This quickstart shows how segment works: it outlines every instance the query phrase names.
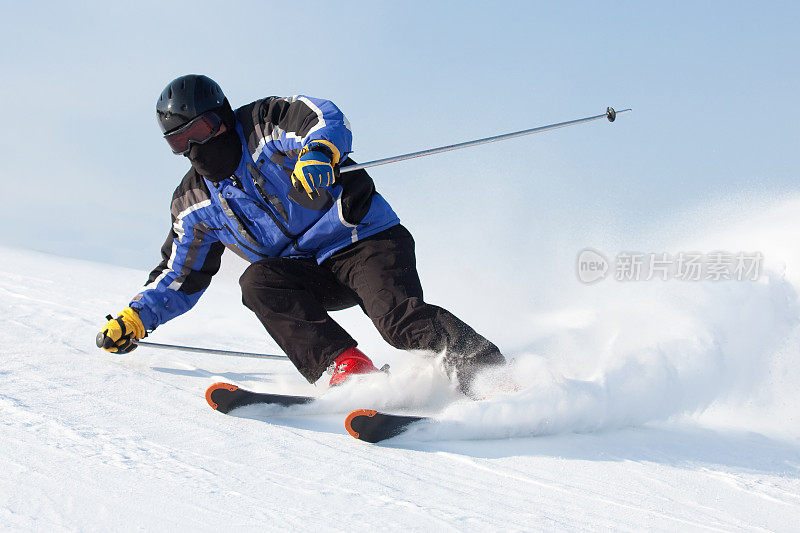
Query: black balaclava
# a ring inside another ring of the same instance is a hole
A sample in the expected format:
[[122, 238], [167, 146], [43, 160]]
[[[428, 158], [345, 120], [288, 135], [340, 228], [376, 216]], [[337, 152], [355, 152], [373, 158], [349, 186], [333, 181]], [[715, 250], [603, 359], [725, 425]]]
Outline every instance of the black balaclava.
[[214, 110], [221, 118], [226, 127], [226, 131], [203, 144], [191, 144], [190, 149], [186, 156], [190, 161], [193, 168], [201, 175], [214, 182], [223, 180], [231, 176], [239, 165], [242, 155], [242, 146], [238, 135], [235, 129], [235, 116], [226, 98], [222, 106]]

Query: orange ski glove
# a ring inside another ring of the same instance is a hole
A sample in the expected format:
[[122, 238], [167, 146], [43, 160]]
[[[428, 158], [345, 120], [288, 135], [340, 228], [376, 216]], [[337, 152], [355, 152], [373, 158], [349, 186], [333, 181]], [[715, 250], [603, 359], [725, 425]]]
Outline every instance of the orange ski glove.
[[323, 140], [316, 140], [308, 143], [300, 152], [291, 178], [292, 184], [296, 189], [306, 192], [310, 198], [314, 198], [318, 193], [318, 188], [332, 186], [335, 181], [334, 169], [339, 162], [340, 156], [339, 151], [333, 143]]
[[137, 347], [136, 341], [146, 336], [146, 330], [136, 311], [130, 307], [126, 307], [115, 319], [110, 315], [107, 316], [108, 321], [97, 336], [96, 341], [97, 346], [112, 353], [122, 354], [129, 353]]

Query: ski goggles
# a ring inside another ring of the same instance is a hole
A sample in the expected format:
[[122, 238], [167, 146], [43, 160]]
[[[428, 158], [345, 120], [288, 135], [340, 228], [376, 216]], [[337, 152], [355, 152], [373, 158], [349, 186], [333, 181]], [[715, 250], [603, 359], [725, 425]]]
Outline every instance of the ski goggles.
[[181, 127], [174, 131], [164, 135], [165, 139], [174, 153], [184, 155], [190, 150], [190, 143], [203, 144], [219, 134], [225, 131], [225, 127], [220, 117], [215, 113], [210, 111], [200, 115]]

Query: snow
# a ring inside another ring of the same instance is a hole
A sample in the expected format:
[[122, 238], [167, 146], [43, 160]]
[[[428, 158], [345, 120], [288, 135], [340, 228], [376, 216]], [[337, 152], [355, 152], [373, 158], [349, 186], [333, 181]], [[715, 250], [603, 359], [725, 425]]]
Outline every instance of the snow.
[[[128, 356], [113, 356], [94, 347], [94, 338], [105, 314], [117, 312], [139, 288], [146, 272], [0, 247], [0, 471], [0, 523], [3, 529], [56, 531], [268, 529], [321, 530], [625, 530], [796, 530], [800, 515], [800, 446], [797, 288], [800, 284], [800, 229], [791, 224], [800, 202], [772, 205], [743, 226], [682, 237], [664, 245], [669, 250], [761, 250], [767, 259], [767, 271], [759, 282], [603, 284], [564, 291], [560, 307], [517, 315], [518, 323], [529, 332], [526, 347], [516, 350], [511, 373], [524, 390], [473, 403], [460, 398], [429, 359], [388, 348], [356, 309], [336, 314], [379, 364], [392, 364], [392, 375], [366, 377], [335, 391], [306, 384], [287, 361], [234, 358], [140, 348]], [[254, 316], [241, 306], [236, 278], [243, 265], [226, 256], [224, 268], [196, 309], [157, 330], [152, 341], [279, 353]], [[430, 413], [439, 421], [377, 446], [353, 440], [343, 429], [344, 414], [355, 407]], [[219, 380], [257, 390], [322, 396], [320, 403], [283, 410], [252, 406], [227, 417], [208, 408], [204, 388]], [[508, 376], [484, 375], [487, 391]]]

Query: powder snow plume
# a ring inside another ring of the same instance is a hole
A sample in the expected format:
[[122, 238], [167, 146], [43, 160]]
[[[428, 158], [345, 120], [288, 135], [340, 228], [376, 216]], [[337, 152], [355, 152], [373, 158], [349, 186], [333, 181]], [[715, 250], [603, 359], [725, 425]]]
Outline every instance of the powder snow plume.
[[[508, 370], [482, 375], [479, 385], [488, 394], [511, 376], [524, 390], [510, 394], [501, 394], [481, 402], [458, 401], [450, 404], [436, 415], [440, 423], [409, 432], [404, 439], [460, 439], [520, 437], [569, 432], [585, 432], [639, 425], [680, 416], [691, 416], [750, 429], [795, 435], [800, 434], [800, 422], [795, 415], [800, 407], [796, 384], [800, 374], [796, 357], [800, 336], [798, 299], [800, 252], [800, 229], [795, 222], [800, 202], [794, 201], [770, 207], [744, 221], [729, 221], [725, 229], [677, 239], [667, 250], [705, 250], [760, 251], [765, 257], [759, 281], [684, 282], [677, 281], [621, 282], [607, 280], [599, 285], [565, 294], [562, 307], [529, 317], [529, 323], [537, 339], [532, 348], [516, 355]], [[723, 218], [724, 206], [704, 216], [710, 220]]]

